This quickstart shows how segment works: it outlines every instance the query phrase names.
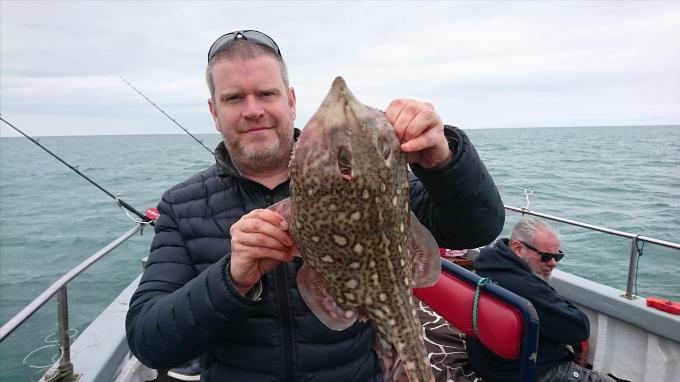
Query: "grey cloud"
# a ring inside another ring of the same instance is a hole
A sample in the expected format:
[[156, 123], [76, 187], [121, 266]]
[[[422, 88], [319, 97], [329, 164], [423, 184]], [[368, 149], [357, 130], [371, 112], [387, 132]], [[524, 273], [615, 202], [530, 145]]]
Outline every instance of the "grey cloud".
[[255, 2], [4, 2], [0, 2], [0, 110], [6, 117], [15, 116], [40, 134], [166, 133], [179, 131], [117, 77], [121, 74], [194, 133], [211, 133], [215, 130], [205, 104], [208, 94], [203, 77], [208, 46], [219, 35], [236, 29], [255, 28], [272, 35], [281, 46], [298, 99], [298, 127], [302, 127], [321, 100], [335, 75], [343, 75], [363, 102], [385, 108], [392, 98], [407, 97], [432, 101], [445, 120], [468, 128], [590, 124], [679, 123], [680, 89], [676, 85], [680, 76], [680, 47], [676, 41], [680, 31], [680, 3], [670, 2], [348, 2]]

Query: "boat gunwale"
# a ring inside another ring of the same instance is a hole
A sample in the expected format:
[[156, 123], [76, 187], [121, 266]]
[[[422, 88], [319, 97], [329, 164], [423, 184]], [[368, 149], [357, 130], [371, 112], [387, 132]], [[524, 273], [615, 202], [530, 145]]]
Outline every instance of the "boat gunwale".
[[[668, 313], [645, 307], [644, 300], [637, 300], [630, 292], [630, 281], [636, 269], [631, 266], [628, 273], [629, 284], [626, 295], [621, 295], [621, 291], [577, 276], [569, 273], [556, 270], [552, 281], [566, 298], [604, 314], [616, 317], [650, 332], [680, 343], [680, 331], [674, 330], [680, 323], [680, 317], [676, 317]], [[39, 309], [54, 295], [66, 289], [68, 283], [78, 276], [85, 270], [111, 252], [121, 244], [145, 227], [146, 223], [136, 225], [84, 261], [77, 265], [52, 284], [46, 290], [0, 328], [0, 343]], [[680, 249], [680, 244], [672, 242], [615, 230], [528, 210], [529, 209], [505, 206], [507, 210], [535, 216], [610, 234], [629, 238], [633, 240], [633, 245], [631, 249], [631, 265], [637, 257], [636, 244], [639, 240], [675, 249]], [[114, 353], [119, 354], [123, 351], [124, 344], [120, 343], [115, 346]], [[621, 315], [621, 309], [628, 313], [635, 312], [646, 312], [637, 319], [635, 314], [627, 314]], [[84, 341], [86, 337], [80, 336], [74, 345], [80, 341]], [[579, 293], [589, 296], [584, 301]], [[117, 314], [121, 313], [119, 308]]]

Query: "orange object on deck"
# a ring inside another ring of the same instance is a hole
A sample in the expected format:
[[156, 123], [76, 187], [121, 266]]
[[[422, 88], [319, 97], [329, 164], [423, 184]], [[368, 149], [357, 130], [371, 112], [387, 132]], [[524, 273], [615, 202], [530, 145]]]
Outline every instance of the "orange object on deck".
[[647, 306], [660, 310], [676, 315], [680, 315], [680, 302], [672, 301], [674, 300], [663, 299], [656, 297], [647, 297], [646, 302]]

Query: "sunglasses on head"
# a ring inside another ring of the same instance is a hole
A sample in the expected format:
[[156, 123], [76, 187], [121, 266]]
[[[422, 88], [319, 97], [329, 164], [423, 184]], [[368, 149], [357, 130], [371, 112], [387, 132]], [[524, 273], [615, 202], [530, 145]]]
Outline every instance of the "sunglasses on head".
[[535, 252], [540, 255], [540, 259], [542, 262], [546, 262], [550, 261], [550, 259], [554, 258], [556, 262], [558, 262], [563, 258], [565, 254], [560, 249], [558, 253], [549, 253], [541, 251], [532, 246], [522, 241], [517, 241], [529, 249]]
[[208, 62], [220, 51], [234, 43], [237, 39], [241, 39], [267, 47], [282, 57], [280, 49], [273, 39], [264, 33], [254, 30], [242, 30], [225, 34], [218, 38], [210, 47], [208, 55]]

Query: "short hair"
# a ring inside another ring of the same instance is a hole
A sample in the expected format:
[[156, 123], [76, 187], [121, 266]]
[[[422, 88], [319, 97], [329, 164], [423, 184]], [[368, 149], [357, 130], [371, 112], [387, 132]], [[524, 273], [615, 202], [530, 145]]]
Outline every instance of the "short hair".
[[520, 221], [516, 223], [512, 230], [510, 238], [511, 242], [513, 240], [529, 242], [533, 242], [535, 234], [538, 228], [542, 228], [549, 232], [553, 234], [559, 239], [559, 235], [555, 229], [554, 229], [548, 224], [540, 220], [527, 217], [523, 217]]
[[238, 39], [218, 52], [208, 63], [206, 70], [206, 80], [210, 93], [212, 99], [214, 100], [215, 92], [212, 70], [215, 63], [222, 59], [229, 59], [233, 58], [250, 59], [256, 58], [262, 56], [269, 56], [275, 59], [280, 64], [282, 77], [286, 92], [289, 87], [289, 83], [286, 65], [281, 55], [270, 48], [244, 39]]

